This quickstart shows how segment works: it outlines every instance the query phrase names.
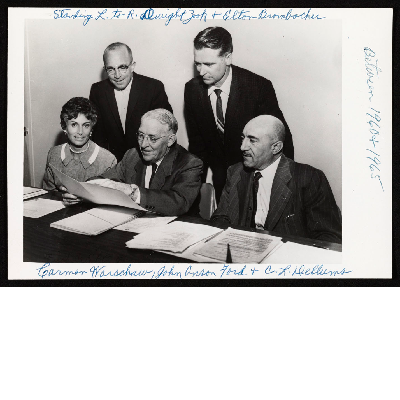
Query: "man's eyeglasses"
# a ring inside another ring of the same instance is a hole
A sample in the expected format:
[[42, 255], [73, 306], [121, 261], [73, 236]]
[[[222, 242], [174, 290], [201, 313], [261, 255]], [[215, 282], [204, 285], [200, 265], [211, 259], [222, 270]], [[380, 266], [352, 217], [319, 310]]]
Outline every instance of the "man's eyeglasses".
[[137, 139], [140, 144], [147, 138], [148, 139], [150, 143], [154, 144], [158, 142], [161, 138], [168, 136], [166, 135], [160, 137], [156, 137], [152, 135], [146, 135], [141, 133], [137, 133]]
[[109, 76], [112, 76], [116, 74], [116, 70], [118, 70], [119, 74], [123, 75], [126, 74], [132, 62], [128, 65], [121, 65], [116, 69], [112, 67], [104, 67], [105, 70]]

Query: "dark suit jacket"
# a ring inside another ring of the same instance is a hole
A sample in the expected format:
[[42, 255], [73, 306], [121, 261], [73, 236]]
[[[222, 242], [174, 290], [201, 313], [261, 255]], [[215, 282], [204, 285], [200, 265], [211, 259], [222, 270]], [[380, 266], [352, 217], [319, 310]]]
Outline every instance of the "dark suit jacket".
[[185, 114], [189, 143], [189, 151], [198, 156], [205, 162], [205, 168], [210, 166], [213, 172], [214, 184], [217, 193], [222, 191], [226, 178], [226, 171], [229, 166], [242, 161], [241, 146], [241, 135], [246, 124], [252, 119], [259, 115], [268, 114], [277, 117], [284, 123], [286, 130], [286, 136], [283, 153], [293, 159], [294, 153], [292, 138], [290, 131], [279, 107], [272, 83], [268, 80], [245, 69], [235, 66], [231, 66], [232, 80], [225, 118], [224, 145], [217, 132], [216, 124], [207, 88], [199, 75], [185, 84]]
[[140, 155], [136, 149], [131, 149], [127, 151], [122, 160], [116, 166], [104, 173], [101, 177], [110, 179], [139, 186], [140, 190], [140, 205], [147, 209], [161, 214], [174, 216], [187, 213], [198, 195], [201, 185], [201, 177], [203, 164], [201, 160], [191, 154], [178, 144], [174, 144], [166, 155], [157, 169], [149, 189], [145, 189], [145, 175], [146, 167]]
[[117, 104], [114, 93], [114, 87], [108, 79], [96, 83], [92, 85], [89, 98], [94, 104], [98, 111], [98, 120], [94, 128], [93, 133], [92, 140], [102, 147], [107, 149], [115, 155], [118, 161], [120, 161], [128, 149], [136, 147], [137, 143], [136, 134], [140, 125], [140, 120], [143, 114], [151, 110], [159, 108], [163, 108], [172, 112], [172, 108], [169, 103], [162, 82], [145, 76], [133, 73], [131, 90], [128, 105], [124, 133], [118, 110]]
[[[269, 231], [284, 235], [291, 235], [335, 242], [341, 242], [341, 216], [329, 184], [323, 172], [308, 165], [297, 163], [282, 155], [272, 184], [269, 210], [264, 228]], [[219, 205], [212, 217], [212, 221], [218, 225], [236, 225], [250, 228], [253, 211], [253, 181], [254, 171], [244, 169], [242, 162], [228, 168], [228, 176]]]

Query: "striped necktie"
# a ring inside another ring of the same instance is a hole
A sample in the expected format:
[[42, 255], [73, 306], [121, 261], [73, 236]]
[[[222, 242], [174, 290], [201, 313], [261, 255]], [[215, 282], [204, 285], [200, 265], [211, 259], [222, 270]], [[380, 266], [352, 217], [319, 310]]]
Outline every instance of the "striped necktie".
[[216, 89], [213, 91], [215, 91], [217, 98], [216, 105], [217, 123], [217, 127], [223, 143], [224, 141], [224, 119], [222, 105], [221, 92], [223, 91], [220, 89]]

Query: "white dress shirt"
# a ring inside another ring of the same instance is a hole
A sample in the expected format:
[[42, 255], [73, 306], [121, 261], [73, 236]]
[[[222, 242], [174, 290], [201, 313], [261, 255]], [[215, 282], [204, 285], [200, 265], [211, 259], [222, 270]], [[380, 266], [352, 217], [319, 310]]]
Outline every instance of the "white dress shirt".
[[268, 214], [272, 186], [275, 175], [279, 164], [280, 157], [266, 168], [259, 172], [263, 175], [259, 180], [259, 186], [257, 194], [257, 209], [255, 217], [255, 224], [257, 229], [264, 229], [265, 222]]
[[[149, 190], [149, 186], [152, 173], [152, 168], [151, 164], [149, 165], [147, 165], [145, 175], [145, 188]], [[138, 204], [140, 204], [140, 190], [138, 190], [138, 196], [136, 200], [134, 201]], [[156, 162], [157, 167], [155, 172], [155, 174], [157, 170], [162, 161], [165, 156], [162, 159]]]
[[114, 89], [115, 98], [117, 103], [118, 110], [120, 118], [124, 132], [125, 134], [125, 124], [126, 120], [127, 108], [129, 100], [130, 92], [132, 84], [132, 78], [130, 82], [125, 89], [121, 90]]
[[[149, 187], [151, 177], [152, 173], [152, 166], [151, 164], [146, 167], [145, 180], [145, 188], [148, 189]], [[162, 157], [162, 159], [156, 162], [157, 167], [155, 172], [155, 174], [157, 170], [163, 159]]]
[[221, 91], [220, 95], [221, 97], [222, 103], [222, 107], [224, 119], [225, 120], [227, 105], [229, 97], [231, 84], [232, 80], [232, 70], [233, 69], [229, 68], [229, 73], [226, 79], [220, 88], [214, 85], [209, 87], [208, 90], [208, 95], [209, 95], [216, 123], [217, 125], [217, 113], [216, 108], [217, 96], [214, 90], [216, 89], [220, 89]]

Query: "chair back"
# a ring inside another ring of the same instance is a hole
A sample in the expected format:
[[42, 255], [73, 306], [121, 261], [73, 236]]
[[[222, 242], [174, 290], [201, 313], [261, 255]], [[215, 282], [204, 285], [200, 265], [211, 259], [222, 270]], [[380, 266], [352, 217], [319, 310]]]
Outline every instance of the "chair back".
[[215, 191], [213, 185], [209, 183], [203, 183], [200, 190], [200, 202], [199, 206], [200, 212], [200, 216], [204, 219], [209, 220], [216, 209], [216, 202]]

